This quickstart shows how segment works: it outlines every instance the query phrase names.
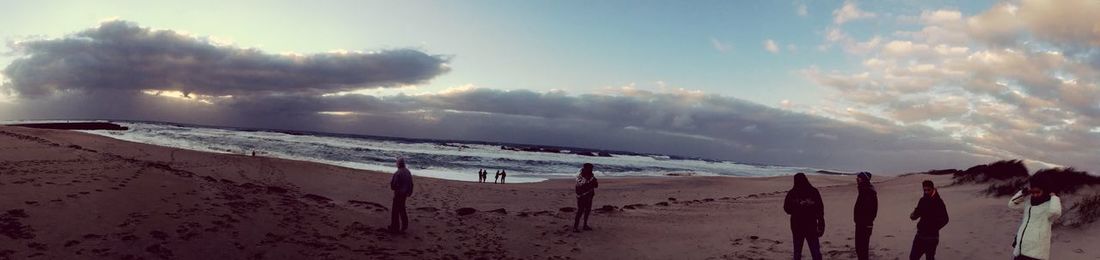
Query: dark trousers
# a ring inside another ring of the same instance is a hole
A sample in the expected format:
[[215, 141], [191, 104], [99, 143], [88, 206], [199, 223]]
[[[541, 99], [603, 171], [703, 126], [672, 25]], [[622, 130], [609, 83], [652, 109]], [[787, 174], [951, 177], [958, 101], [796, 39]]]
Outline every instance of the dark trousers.
[[396, 194], [394, 194], [393, 201], [391, 209], [391, 222], [390, 229], [396, 231], [398, 230], [403, 231], [408, 228], [408, 217], [406, 209], [406, 204], [407, 196]]
[[909, 260], [918, 260], [923, 254], [926, 260], [934, 260], [935, 258], [936, 249], [938, 245], [938, 236], [923, 235], [919, 234], [915, 236]]
[[815, 260], [821, 260], [822, 256], [820, 252], [820, 246], [819, 241], [817, 236], [811, 234], [807, 235], [795, 233], [793, 235], [794, 240], [793, 247], [793, 259], [797, 260], [801, 259], [802, 254], [803, 242], [807, 243], [810, 250], [812, 259]]
[[857, 224], [855, 230], [855, 248], [858, 260], [865, 260], [869, 259], [869, 247], [870, 237], [872, 233], [872, 226], [864, 224]]
[[1014, 260], [1040, 260], [1038, 259], [1022, 255], [1014, 257]]
[[577, 211], [575, 217], [574, 228], [576, 229], [578, 226], [583, 215], [584, 221], [584, 226], [588, 226], [587, 222], [591, 211], [594, 196], [586, 196], [582, 197], [577, 197]]

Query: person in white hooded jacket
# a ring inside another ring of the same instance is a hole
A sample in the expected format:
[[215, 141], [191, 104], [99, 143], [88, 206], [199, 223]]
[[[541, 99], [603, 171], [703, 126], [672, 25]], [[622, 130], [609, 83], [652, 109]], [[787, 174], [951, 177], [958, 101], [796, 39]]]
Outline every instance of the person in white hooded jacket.
[[1023, 190], [1017, 192], [1009, 202], [1009, 207], [1015, 209], [1022, 209], [1024, 213], [1013, 244], [1013, 255], [1015, 260], [1049, 259], [1052, 233], [1051, 227], [1053, 221], [1061, 216], [1062, 208], [1059, 197], [1048, 190], [1039, 176], [1034, 176], [1031, 181], [1026, 195]]

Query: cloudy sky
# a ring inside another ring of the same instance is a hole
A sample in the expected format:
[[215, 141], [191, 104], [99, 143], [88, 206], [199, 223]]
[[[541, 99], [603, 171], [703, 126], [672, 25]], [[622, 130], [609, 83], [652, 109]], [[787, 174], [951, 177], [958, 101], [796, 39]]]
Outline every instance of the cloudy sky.
[[185, 2], [109, 1], [50, 2], [0, 1], [0, 119], [130, 119], [413, 137], [515, 142], [628, 150], [761, 163], [894, 173], [961, 167], [1007, 158], [1025, 158], [1034, 166], [1067, 166], [1100, 171], [1100, 19], [1100, 1], [906, 1], [656, 1], [337, 1], [305, 5], [298, 1], [189, 1]]

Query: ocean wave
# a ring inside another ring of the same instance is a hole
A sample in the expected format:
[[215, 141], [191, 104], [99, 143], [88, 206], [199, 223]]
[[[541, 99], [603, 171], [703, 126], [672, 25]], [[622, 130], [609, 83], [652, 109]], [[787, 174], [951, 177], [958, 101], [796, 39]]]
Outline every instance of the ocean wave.
[[575, 175], [583, 163], [597, 164], [597, 176], [663, 176], [675, 174], [726, 176], [772, 176], [789, 175], [799, 172], [814, 173], [817, 169], [798, 167], [751, 165], [725, 161], [682, 159], [674, 156], [631, 153], [591, 152], [569, 152], [589, 150], [576, 148], [546, 148], [521, 150], [510, 144], [491, 144], [479, 142], [461, 142], [312, 133], [291, 133], [275, 131], [196, 126], [162, 123], [132, 122], [114, 122], [130, 129], [125, 131], [95, 130], [82, 131], [128, 141], [209, 152], [247, 154], [255, 152], [259, 155], [289, 159], [311, 161], [353, 168], [380, 171], [392, 171], [394, 158], [405, 157], [415, 175], [475, 182], [478, 169], [486, 169], [492, 175], [498, 170], [507, 170], [509, 182], [539, 181], [549, 178], [567, 178]]

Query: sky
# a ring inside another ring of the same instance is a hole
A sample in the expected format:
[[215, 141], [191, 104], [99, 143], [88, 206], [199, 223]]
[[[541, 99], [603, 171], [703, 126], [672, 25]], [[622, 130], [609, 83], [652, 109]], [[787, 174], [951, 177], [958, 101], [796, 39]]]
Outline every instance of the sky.
[[626, 150], [758, 163], [894, 173], [964, 167], [1004, 159], [1026, 159], [1033, 168], [1057, 166], [1100, 171], [1100, 53], [1100, 1], [936, 1], [330, 1], [308, 4], [297, 1], [198, 1], [176, 2], [120, 1], [0, 1], [0, 119], [129, 119], [411, 137], [512, 142]]

